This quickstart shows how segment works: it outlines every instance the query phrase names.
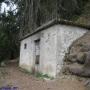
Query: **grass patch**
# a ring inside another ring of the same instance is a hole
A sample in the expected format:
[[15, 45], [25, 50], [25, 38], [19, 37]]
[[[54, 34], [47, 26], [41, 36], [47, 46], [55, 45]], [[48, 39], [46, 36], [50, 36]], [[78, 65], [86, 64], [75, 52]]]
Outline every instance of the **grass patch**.
[[52, 80], [53, 79], [55, 79], [47, 74], [45, 74], [38, 72], [36, 74], [35, 72], [35, 77], [43, 79], [46, 78]]
[[36, 77], [37, 78], [42, 79], [46, 79], [44, 78], [52, 80], [55, 78], [48, 75], [49, 74], [45, 74], [38, 72], [33, 73], [29, 71], [28, 71], [25, 69], [20, 68], [20, 71], [29, 75], [32, 75]]

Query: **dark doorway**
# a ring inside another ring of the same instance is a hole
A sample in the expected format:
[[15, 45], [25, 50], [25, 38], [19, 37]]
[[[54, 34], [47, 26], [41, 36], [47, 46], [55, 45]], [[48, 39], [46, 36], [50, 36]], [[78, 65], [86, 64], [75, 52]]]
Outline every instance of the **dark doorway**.
[[35, 72], [39, 72], [40, 59], [40, 39], [36, 39], [38, 40], [35, 40]]

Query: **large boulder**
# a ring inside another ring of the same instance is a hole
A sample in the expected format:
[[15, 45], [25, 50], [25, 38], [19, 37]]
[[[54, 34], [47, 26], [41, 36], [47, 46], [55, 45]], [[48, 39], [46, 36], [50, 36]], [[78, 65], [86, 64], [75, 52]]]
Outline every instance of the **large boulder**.
[[86, 57], [86, 53], [84, 52], [80, 52], [77, 54], [78, 53], [73, 53], [71, 54], [67, 57], [68, 61], [72, 62], [73, 63], [78, 62], [76, 63], [84, 64], [85, 62]]
[[65, 70], [67, 70], [72, 74], [81, 76], [86, 77], [90, 77], [90, 32], [88, 33], [87, 33], [81, 38], [75, 41], [71, 46], [67, 55], [66, 56], [65, 61], [65, 65], [67, 65], [69, 66], [65, 68], [68, 68]]

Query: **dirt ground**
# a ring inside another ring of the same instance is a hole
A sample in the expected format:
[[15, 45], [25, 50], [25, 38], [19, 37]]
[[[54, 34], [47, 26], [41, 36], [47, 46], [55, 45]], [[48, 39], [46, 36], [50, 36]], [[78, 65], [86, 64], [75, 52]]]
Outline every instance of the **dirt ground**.
[[12, 87], [18, 87], [18, 90], [85, 90], [84, 84], [76, 79], [77, 78], [70, 78], [72, 77], [67, 78], [63, 77], [61, 79], [61, 77], [55, 80], [49, 80], [45, 81], [47, 80], [42, 80], [31, 75], [29, 75], [19, 70], [21, 69], [17, 66], [19, 65], [13, 64], [12, 64], [8, 65], [8, 66], [4, 68], [4, 71], [8, 72], [4, 74], [6, 74], [2, 81], [3, 81], [3, 86], [7, 86], [8, 85]]

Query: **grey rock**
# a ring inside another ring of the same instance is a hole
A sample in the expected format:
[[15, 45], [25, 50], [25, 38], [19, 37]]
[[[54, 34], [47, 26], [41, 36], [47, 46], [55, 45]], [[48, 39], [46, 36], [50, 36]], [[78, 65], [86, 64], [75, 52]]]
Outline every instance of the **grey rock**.
[[6, 66], [5, 62], [1, 62], [1, 67], [5, 67]]
[[83, 72], [83, 66], [82, 66], [78, 64], [73, 64], [69, 66], [69, 69], [70, 73], [71, 73], [75, 75], [79, 75], [80, 76]]
[[90, 51], [88, 52], [87, 53], [87, 54], [85, 62], [85, 67], [90, 67]]
[[82, 72], [80, 76], [86, 77], [90, 77], [90, 69], [86, 69], [88, 68], [84, 69], [83, 70], [83, 74]]
[[90, 45], [83, 45], [80, 51], [82, 52], [86, 52], [90, 51]]
[[77, 61], [77, 55], [75, 54], [70, 54], [68, 58], [68, 61], [72, 62], [72, 63]]
[[84, 64], [86, 59], [86, 53], [81, 52], [77, 54], [77, 62], [81, 64]]

